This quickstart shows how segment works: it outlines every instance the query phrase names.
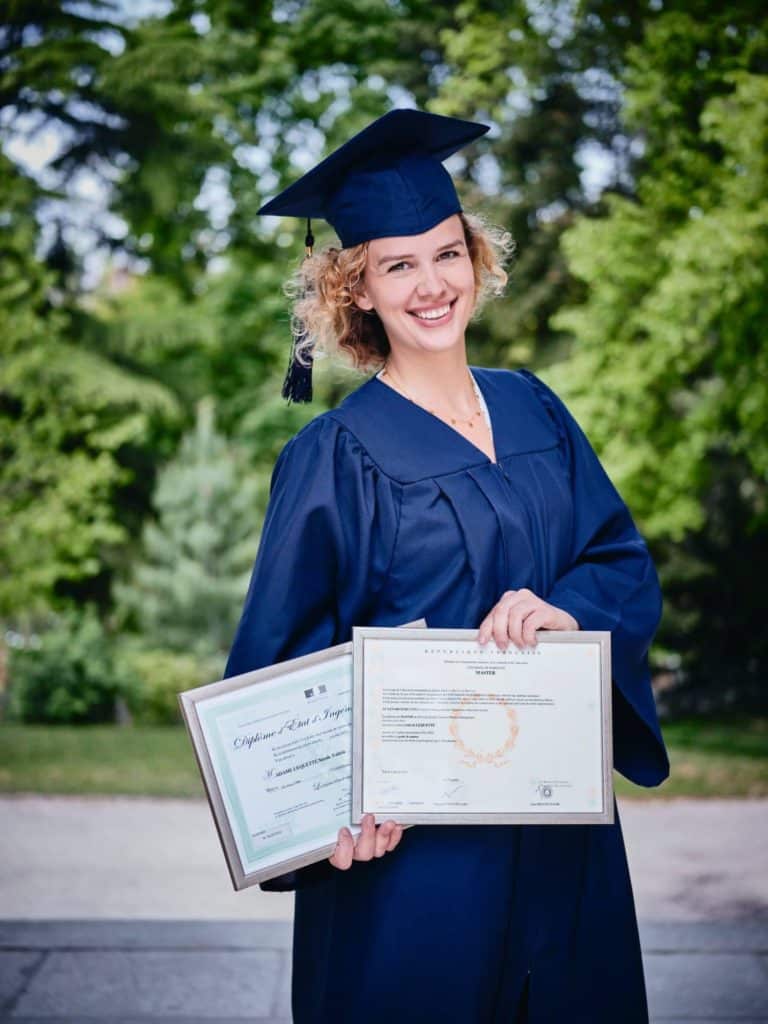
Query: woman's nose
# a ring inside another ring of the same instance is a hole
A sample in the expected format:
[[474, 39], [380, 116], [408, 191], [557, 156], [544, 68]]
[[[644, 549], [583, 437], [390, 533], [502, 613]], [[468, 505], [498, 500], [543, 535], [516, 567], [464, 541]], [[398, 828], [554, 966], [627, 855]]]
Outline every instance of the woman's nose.
[[423, 296], [428, 296], [439, 295], [446, 289], [446, 284], [438, 266], [431, 262], [422, 267], [417, 287], [417, 293]]

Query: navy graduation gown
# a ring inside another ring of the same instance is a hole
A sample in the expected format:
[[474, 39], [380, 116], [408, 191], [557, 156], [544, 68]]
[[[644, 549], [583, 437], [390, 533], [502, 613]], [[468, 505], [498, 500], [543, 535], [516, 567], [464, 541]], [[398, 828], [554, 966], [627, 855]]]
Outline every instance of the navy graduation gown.
[[[267, 515], [245, 606], [227, 667], [229, 676], [347, 641], [354, 625], [398, 625], [424, 616], [429, 627], [476, 628], [505, 590], [526, 588], [572, 614], [582, 629], [608, 629], [612, 632], [615, 768], [644, 787], [660, 784], [670, 770], [650, 687], [646, 653], [660, 616], [659, 583], [645, 544], [585, 436], [558, 397], [532, 373], [471, 367], [490, 411], [497, 463], [445, 423], [373, 376], [333, 410], [317, 416], [286, 444], [275, 465]], [[646, 1024], [648, 1017], [633, 897], [618, 813], [614, 826], [417, 826], [406, 831], [396, 852], [341, 872], [323, 862], [263, 884], [263, 889], [297, 889], [294, 934], [293, 1012], [295, 1024], [351, 1021], [486, 1024], [523, 1020], [577, 1024]]]

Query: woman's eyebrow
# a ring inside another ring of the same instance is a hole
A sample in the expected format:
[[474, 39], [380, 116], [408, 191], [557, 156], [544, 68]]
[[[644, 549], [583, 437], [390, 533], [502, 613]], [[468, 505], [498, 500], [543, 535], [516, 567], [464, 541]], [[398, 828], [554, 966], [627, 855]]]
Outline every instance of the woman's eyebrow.
[[[400, 254], [402, 255], [382, 256], [377, 262], [376, 266], [379, 267], [388, 262], [396, 262], [402, 260], [414, 258], [414, 254]], [[465, 243], [462, 239], [457, 239], [439, 247], [437, 252], [441, 252], [447, 249], [454, 248]]]

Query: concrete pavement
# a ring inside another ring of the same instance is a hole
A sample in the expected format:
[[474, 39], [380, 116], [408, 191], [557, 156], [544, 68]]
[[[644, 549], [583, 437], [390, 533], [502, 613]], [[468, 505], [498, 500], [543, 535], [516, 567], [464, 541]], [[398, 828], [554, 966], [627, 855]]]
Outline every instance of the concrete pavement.
[[[286, 922], [4, 922], [0, 923], [0, 1020], [21, 1024], [69, 1024], [102, 1021], [112, 1024], [194, 1024], [241, 1024], [289, 1024], [290, 924]], [[652, 1024], [720, 1022], [751, 1024], [768, 1021], [768, 927], [764, 924], [718, 924], [647, 922], [641, 927]]]
[[[234, 894], [207, 805], [202, 801], [24, 796], [0, 798], [0, 918], [93, 918], [291, 920], [293, 896], [250, 890]], [[768, 872], [765, 867], [768, 844], [768, 800], [655, 800], [618, 803], [630, 865], [638, 914], [641, 919], [685, 921], [733, 920], [768, 914]]]
[[[0, 1020], [22, 1024], [133, 1024], [239, 1022], [289, 1024], [289, 957], [292, 896], [251, 891], [232, 893], [206, 805], [195, 801], [117, 800], [25, 797], [0, 800]], [[638, 907], [653, 1024], [714, 1021], [737, 1024], [768, 1024], [768, 884], [764, 852], [768, 847], [768, 801], [681, 801], [619, 804]]]

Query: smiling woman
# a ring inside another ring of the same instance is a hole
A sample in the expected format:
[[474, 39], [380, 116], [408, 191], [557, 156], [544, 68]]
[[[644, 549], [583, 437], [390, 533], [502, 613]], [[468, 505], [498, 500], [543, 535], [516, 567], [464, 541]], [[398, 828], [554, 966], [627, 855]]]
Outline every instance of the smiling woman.
[[[474, 282], [473, 297], [464, 324], [477, 317], [488, 299], [501, 294], [507, 281], [505, 266], [515, 248], [510, 233], [486, 223], [479, 215], [461, 211], [419, 238], [420, 254], [414, 253], [414, 236], [368, 241], [348, 248], [329, 245], [302, 262], [286, 289], [295, 298], [294, 317], [306, 327], [297, 346], [297, 359], [306, 363], [310, 354], [321, 352], [329, 356], [337, 356], [364, 373], [382, 368], [391, 348], [381, 311], [371, 299], [383, 274], [404, 281], [403, 294], [413, 289], [413, 279], [419, 270], [418, 261], [441, 263], [460, 262], [463, 271], [470, 264]], [[430, 308], [430, 302], [422, 301], [414, 309]]]
[[[653, 703], [646, 654], [661, 611], [658, 582], [646, 546], [583, 433], [558, 397], [529, 371], [468, 366], [465, 331], [485, 298], [503, 289], [510, 239], [464, 212], [442, 160], [484, 133], [485, 125], [400, 109], [371, 124], [260, 211], [330, 220], [342, 243], [307, 259], [295, 284], [307, 293], [295, 305], [305, 333], [295, 358], [316, 348], [342, 355], [371, 376], [337, 406], [315, 417], [286, 444], [276, 463], [256, 564], [225, 674], [235, 675], [351, 640], [353, 625], [398, 626], [424, 617], [429, 627], [476, 629], [479, 644], [536, 646], [538, 630], [610, 630], [612, 640], [614, 765], [638, 785], [655, 786], [667, 776], [668, 762]], [[638, 931], [618, 811], [613, 824], [603, 825], [414, 826], [404, 833], [400, 823], [363, 817], [357, 840], [343, 827], [331, 858], [261, 884], [264, 889], [296, 889], [293, 965], [294, 1024], [387, 1024], [565, 1022], [576, 1024], [648, 1024]]]

